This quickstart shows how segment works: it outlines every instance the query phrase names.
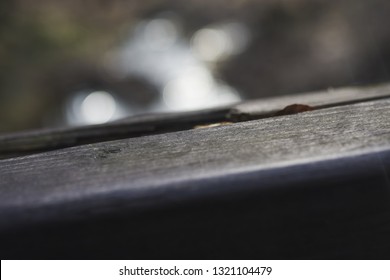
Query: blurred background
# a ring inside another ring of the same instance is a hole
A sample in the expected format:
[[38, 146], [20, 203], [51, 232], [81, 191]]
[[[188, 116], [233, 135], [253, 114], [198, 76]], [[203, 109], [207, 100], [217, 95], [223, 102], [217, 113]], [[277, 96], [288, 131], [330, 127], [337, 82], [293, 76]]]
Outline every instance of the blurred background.
[[325, 89], [334, 87], [373, 84], [389, 81], [390, 49], [390, 0], [345, 0], [335, 1], [313, 0], [153, 0], [135, 1], [113, 0], [109, 1], [75, 0], [10, 0], [0, 2], [0, 133], [47, 127], [61, 127], [103, 123], [127, 116], [157, 112], [173, 112], [195, 110], [228, 105], [245, 100]]

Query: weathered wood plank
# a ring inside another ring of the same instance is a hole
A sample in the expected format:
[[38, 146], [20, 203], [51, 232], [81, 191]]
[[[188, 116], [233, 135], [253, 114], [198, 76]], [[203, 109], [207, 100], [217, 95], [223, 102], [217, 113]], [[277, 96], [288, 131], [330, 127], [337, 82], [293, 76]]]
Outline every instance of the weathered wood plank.
[[390, 84], [382, 84], [382, 85], [362, 87], [350, 87], [335, 89], [332, 88], [324, 91], [291, 95], [279, 97], [268, 98], [255, 101], [249, 101], [233, 106], [230, 111], [228, 117], [234, 120], [248, 120], [271, 116], [276, 112], [291, 104], [304, 104], [316, 108], [325, 108], [357, 103], [376, 99], [387, 98], [390, 96]]
[[[319, 258], [339, 258], [352, 257], [380, 258], [388, 256], [390, 244], [387, 240], [390, 233], [390, 199], [389, 182], [390, 160], [390, 99], [312, 111], [299, 114], [239, 123], [213, 128], [198, 129], [92, 144], [0, 161], [0, 229], [3, 251], [9, 256], [49, 256], [108, 257], [181, 257], [190, 254], [194, 257]], [[17, 242], [21, 247], [10, 246]]]
[[1, 207], [35, 206], [67, 199], [80, 199], [92, 195], [119, 190], [137, 191], [138, 189], [173, 183], [177, 181], [229, 174], [315, 161], [390, 149], [390, 100], [372, 102], [322, 110], [295, 115], [234, 124], [215, 128], [201, 129], [87, 145], [18, 158], [0, 161], [0, 177]]
[[7, 135], [0, 135], [0, 159], [8, 158], [68, 147], [119, 139], [191, 129], [195, 126], [216, 122], [233, 121], [243, 121], [260, 118], [273, 117], [274, 113], [289, 105], [296, 103], [305, 104], [318, 108], [323, 108], [355, 103], [375, 99], [386, 98], [390, 96], [390, 84], [366, 87], [333, 89], [327, 91], [293, 95], [282, 97], [262, 99], [255, 101], [250, 101], [228, 107], [211, 109], [193, 112], [149, 115], [132, 117], [117, 122], [99, 125], [71, 128], [41, 130]]
[[76, 146], [91, 143], [148, 135], [191, 129], [196, 125], [206, 124], [212, 122], [224, 121], [228, 110], [227, 108], [218, 108], [211, 110], [206, 110], [194, 112], [170, 113], [137, 116], [124, 119], [104, 125], [94, 125], [71, 128], [61, 128], [40, 130], [9, 134], [4, 135], [0, 135], [0, 159], [8, 158], [68, 147]]

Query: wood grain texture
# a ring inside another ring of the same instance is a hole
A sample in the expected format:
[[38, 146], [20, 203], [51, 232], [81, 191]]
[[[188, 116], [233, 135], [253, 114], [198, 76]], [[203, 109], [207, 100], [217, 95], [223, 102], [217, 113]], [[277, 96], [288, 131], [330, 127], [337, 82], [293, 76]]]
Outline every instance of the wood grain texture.
[[[389, 189], [390, 153], [390, 100], [387, 99], [272, 118], [239, 123], [213, 128], [197, 129], [86, 145], [0, 161], [0, 229], [5, 255], [17, 257], [92, 257], [162, 258], [166, 257], [245, 258], [379, 258], [389, 256], [390, 244], [387, 237], [390, 232], [390, 193]], [[17, 242], [19, 247], [8, 245]]]
[[87, 126], [74, 128], [50, 129], [4, 135], [0, 135], [0, 159], [9, 158], [69, 147], [92, 143], [164, 133], [191, 129], [196, 126], [218, 122], [234, 121], [233, 122], [272, 117], [279, 111], [291, 104], [306, 104], [318, 108], [324, 108], [356, 103], [374, 99], [386, 98], [390, 96], [390, 84], [364, 87], [333, 89], [321, 92], [308, 93], [289, 96], [248, 101], [228, 107], [224, 107], [191, 112], [146, 115], [127, 118], [119, 121], [102, 125]]
[[382, 84], [382, 85], [362, 87], [349, 87], [336, 89], [332, 88], [323, 91], [299, 94], [290, 95], [279, 97], [262, 99], [255, 101], [247, 101], [232, 107], [228, 115], [229, 119], [242, 120], [256, 119], [262, 117], [272, 116], [276, 112], [292, 104], [304, 104], [316, 108], [324, 108], [350, 104], [376, 99], [387, 98], [390, 96], [390, 84]]
[[144, 135], [150, 135], [175, 131], [190, 129], [196, 125], [206, 124], [212, 122], [224, 121], [229, 108], [216, 108], [211, 110], [205, 110], [194, 112], [172, 113], [158, 114], [135, 116], [110, 123], [102, 125], [93, 125], [71, 128], [62, 128], [48, 129], [0, 135], [0, 159], [9, 158], [63, 148], [86, 144], [133, 137], [138, 137]]

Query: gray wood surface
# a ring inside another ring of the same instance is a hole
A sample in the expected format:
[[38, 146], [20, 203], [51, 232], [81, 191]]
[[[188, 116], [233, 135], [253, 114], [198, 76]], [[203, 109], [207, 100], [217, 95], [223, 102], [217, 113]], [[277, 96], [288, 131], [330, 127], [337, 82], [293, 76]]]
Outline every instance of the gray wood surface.
[[307, 112], [295, 115], [285, 116], [233, 124], [214, 128], [197, 129], [86, 145], [0, 161], [0, 225], [9, 223], [7, 216], [1, 214], [21, 208], [37, 208], [53, 204], [82, 200], [111, 193], [122, 193], [131, 204], [149, 193], [144, 190], [157, 190], [162, 193], [174, 192], [176, 182], [201, 180], [201, 179], [275, 168], [330, 159], [340, 158], [386, 150], [390, 150], [390, 100], [382, 100]]
[[[182, 131], [143, 136], [78, 146], [9, 159], [0, 160], [0, 257], [4, 258], [41, 259], [61, 258], [72, 259], [91, 258], [136, 259], [188, 258], [245, 259], [337, 259], [350, 258], [377, 259], [390, 257], [390, 179], [390, 99], [383, 99], [283, 116], [266, 118], [209, 128], [187, 129]], [[194, 119], [192, 115], [184, 123]]]
[[110, 123], [101, 125], [93, 125], [77, 127], [57, 128], [38, 130], [0, 135], [0, 159], [8, 158], [68, 147], [117, 139], [136, 137], [144, 135], [149, 135], [189, 129], [197, 125], [206, 124], [212, 122], [216, 122], [225, 120], [225, 116], [228, 112], [228, 108], [217, 108], [210, 110], [205, 110], [194, 112], [171, 113], [134, 116]]
[[316, 108], [325, 108], [356, 103], [375, 99], [388, 98], [390, 95], [390, 84], [381, 84], [383, 85], [360, 87], [330, 88], [323, 91], [290, 95], [244, 102], [236, 105], [232, 107], [229, 113], [229, 118], [239, 120], [255, 119], [258, 118], [272, 116], [276, 112], [292, 104], [304, 104]]
[[246, 102], [228, 107], [211, 109], [200, 111], [181, 113], [159, 114], [131, 117], [112, 123], [74, 128], [50, 129], [0, 135], [0, 159], [31, 154], [50, 150], [118, 139], [136, 137], [190, 129], [196, 126], [216, 122], [231, 121], [235, 122], [261, 118], [273, 117], [276, 112], [291, 104], [306, 104], [318, 109], [362, 102], [369, 100], [386, 98], [390, 96], [390, 84], [385, 84], [376, 86], [343, 88], [303, 94], [291, 95], [283, 97], [269, 98]]

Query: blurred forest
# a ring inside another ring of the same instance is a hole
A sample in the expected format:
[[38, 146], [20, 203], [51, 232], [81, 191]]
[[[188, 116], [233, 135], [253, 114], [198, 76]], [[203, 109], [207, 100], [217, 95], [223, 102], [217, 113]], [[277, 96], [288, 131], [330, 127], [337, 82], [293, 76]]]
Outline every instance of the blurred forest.
[[325, 89], [335, 87], [371, 84], [389, 81], [390, 49], [390, 2], [383, 0], [344, 0], [336, 1], [314, 0], [185, 0], [106, 1], [13, 0], [0, 2], [0, 133], [34, 128], [97, 124], [136, 114], [193, 110], [231, 104], [243, 100]]

